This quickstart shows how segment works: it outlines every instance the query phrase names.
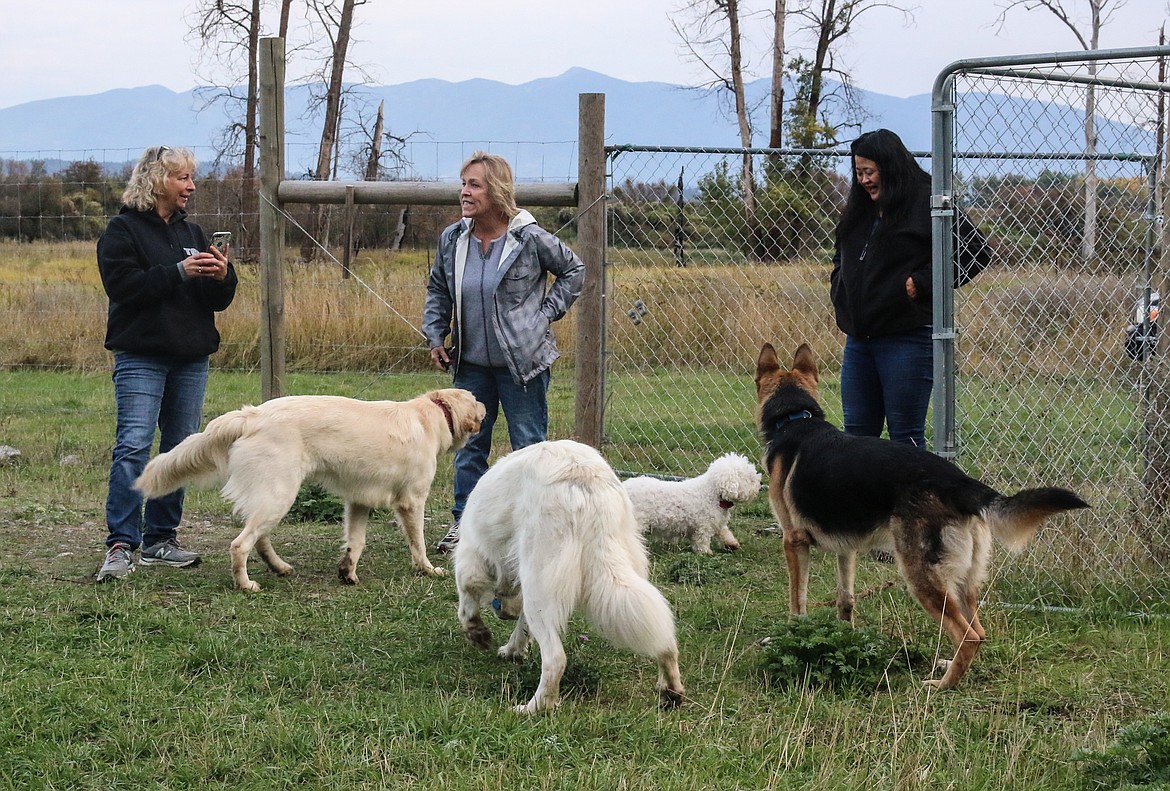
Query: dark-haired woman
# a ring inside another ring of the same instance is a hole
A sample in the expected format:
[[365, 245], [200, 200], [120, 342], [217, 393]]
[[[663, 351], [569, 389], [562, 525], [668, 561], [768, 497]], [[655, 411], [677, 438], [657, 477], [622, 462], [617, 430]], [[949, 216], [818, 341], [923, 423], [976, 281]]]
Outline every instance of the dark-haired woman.
[[[885, 427], [891, 440], [925, 447], [925, 422], [933, 383], [931, 214], [929, 174], [921, 168], [896, 134], [881, 128], [861, 135], [851, 145], [853, 176], [845, 208], [836, 230], [831, 289], [837, 324], [846, 337], [841, 377], [844, 430], [851, 435], [880, 436]], [[987, 265], [989, 253], [981, 235], [961, 212], [956, 213], [957, 246], [961, 273], [954, 284], [959, 285]]]

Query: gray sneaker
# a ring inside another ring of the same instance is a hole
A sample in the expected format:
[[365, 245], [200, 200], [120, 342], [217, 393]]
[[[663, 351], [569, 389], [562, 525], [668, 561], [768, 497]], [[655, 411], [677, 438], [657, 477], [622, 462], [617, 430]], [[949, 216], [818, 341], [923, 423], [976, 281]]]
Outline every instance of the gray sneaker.
[[459, 540], [459, 526], [458, 522], [453, 522], [449, 527], [448, 531], [444, 537], [435, 545], [435, 551], [440, 554], [446, 554], [454, 549]]
[[133, 551], [129, 545], [118, 542], [109, 547], [102, 565], [97, 575], [96, 581], [100, 583], [125, 577], [135, 570]]
[[173, 538], [148, 547], [143, 545], [141, 552], [141, 564], [146, 565], [164, 565], [181, 568], [198, 566], [202, 558], [196, 553], [185, 550], [181, 547], [176, 539]]

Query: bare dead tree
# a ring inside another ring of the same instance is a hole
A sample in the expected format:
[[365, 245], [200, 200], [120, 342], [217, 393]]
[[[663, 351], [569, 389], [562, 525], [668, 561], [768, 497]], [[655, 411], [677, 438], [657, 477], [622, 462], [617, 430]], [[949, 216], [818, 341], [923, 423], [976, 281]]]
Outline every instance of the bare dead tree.
[[281, 0], [280, 9], [280, 20], [278, 28], [278, 36], [286, 40], [287, 38], [292, 0]]
[[[367, 0], [307, 0], [310, 15], [317, 20], [317, 27], [328, 40], [329, 46], [324, 59], [324, 71], [327, 75], [323, 98], [323, 122], [316, 166], [313, 172], [314, 178], [323, 180], [330, 177], [336, 161], [340, 136], [341, 108], [345, 90], [344, 79], [355, 9]], [[301, 258], [306, 261], [314, 260], [316, 249], [315, 242], [328, 227], [328, 208], [320, 205], [309, 223], [308, 235], [301, 245]]]
[[806, 88], [794, 112], [795, 120], [792, 143], [800, 147], [813, 148], [821, 142], [833, 143], [835, 136], [828, 125], [820, 122], [825, 96], [825, 75], [833, 74], [842, 85], [847, 105], [855, 115], [861, 111], [852, 94], [852, 77], [846, 69], [837, 66], [835, 62], [839, 48], [847, 40], [860, 16], [881, 9], [894, 11], [902, 15], [906, 23], [911, 22], [915, 9], [890, 0], [807, 0], [790, 11], [799, 21], [798, 29], [811, 35], [813, 43], [811, 56], [805, 60], [808, 70]]
[[[1087, 20], [1076, 11], [1081, 0], [1009, 0], [1002, 8], [996, 23], [1001, 30], [1006, 24], [1007, 13], [1019, 7], [1027, 11], [1040, 10], [1047, 11], [1072, 33], [1082, 49], [1089, 51], [1099, 49], [1101, 29], [1118, 9], [1125, 5], [1126, 0], [1085, 0], [1088, 12]], [[1096, 165], [1097, 137], [1095, 122], [1096, 86], [1090, 83], [1086, 88], [1084, 131], [1085, 149], [1084, 212], [1082, 246], [1082, 257], [1087, 264], [1096, 260], [1098, 178]], [[1087, 64], [1088, 75], [1091, 79], [1097, 75], [1097, 63], [1092, 61]]]
[[371, 137], [364, 175], [365, 179], [369, 181], [377, 180], [381, 157], [382, 145], [382, 137], [384, 130], [384, 99], [379, 104], [373, 133]]
[[[262, 0], [241, 0], [235, 3], [224, 0], [202, 0], [194, 8], [192, 29], [202, 43], [202, 63], [212, 62], [222, 71], [206, 83], [211, 87], [200, 89], [208, 105], [222, 100], [242, 106], [239, 112], [224, 131], [217, 147], [217, 166], [227, 159], [238, 161], [237, 157], [242, 157], [240, 215], [245, 218], [258, 217], [258, 195], [256, 166], [258, 125], [258, 51], [261, 27]], [[238, 230], [234, 252], [237, 257], [245, 260], [256, 258], [256, 231], [246, 223]], [[239, 87], [242, 78], [242, 95]]]
[[787, 0], [775, 0], [773, 15], [772, 59], [769, 148], [780, 148], [783, 144], [783, 115], [785, 59], [786, 54], [785, 43], [785, 32], [787, 13]]
[[[690, 0], [680, 9], [684, 14], [672, 18], [671, 22], [690, 59], [701, 65], [711, 78], [704, 87], [723, 91], [731, 96], [741, 144], [745, 149], [752, 146], [753, 131], [751, 121], [751, 109], [747, 105], [744, 74], [743, 40], [739, 0]], [[745, 153], [742, 158], [741, 186], [744, 214], [750, 238], [757, 238], [758, 232], [755, 205], [755, 179], [752, 154]]]
[[[403, 176], [410, 164], [405, 155], [405, 148], [413, 134], [402, 136], [395, 135], [385, 128], [384, 101], [379, 103], [372, 130], [354, 152], [354, 170], [361, 168], [366, 181], [397, 180]], [[405, 237], [410, 214], [408, 206], [399, 206], [398, 211], [398, 226], [390, 249], [397, 251]], [[360, 132], [365, 133], [370, 129], [364, 119], [359, 117], [356, 127]]]

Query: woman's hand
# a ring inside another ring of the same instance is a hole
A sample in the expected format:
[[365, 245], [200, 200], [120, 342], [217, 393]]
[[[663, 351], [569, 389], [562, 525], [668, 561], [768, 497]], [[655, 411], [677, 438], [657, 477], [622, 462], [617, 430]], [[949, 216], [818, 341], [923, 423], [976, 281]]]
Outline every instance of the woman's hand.
[[908, 277], [905, 284], [906, 293], [911, 300], [917, 299], [917, 290], [912, 277]]
[[213, 246], [210, 252], [201, 252], [193, 254], [182, 262], [183, 269], [188, 278], [209, 278], [219, 281], [223, 281], [227, 275], [228, 267], [228, 260], [225, 255]]

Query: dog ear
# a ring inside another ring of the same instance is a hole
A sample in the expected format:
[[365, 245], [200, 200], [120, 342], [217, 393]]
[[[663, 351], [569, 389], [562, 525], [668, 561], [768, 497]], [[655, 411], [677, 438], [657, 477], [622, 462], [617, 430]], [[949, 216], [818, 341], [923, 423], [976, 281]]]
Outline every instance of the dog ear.
[[460, 428], [463, 437], [468, 438], [478, 433], [481, 428], [483, 415], [480, 414], [485, 410], [478, 400], [472, 397], [470, 406], [466, 409], [462, 411], [460, 418]]
[[802, 343], [798, 348], [794, 357], [793, 370], [811, 376], [814, 381], [819, 381], [819, 377], [815, 357], [811, 347], [806, 343]]
[[773, 346], [769, 343], [765, 343], [761, 349], [757, 360], [756, 373], [758, 379], [761, 374], [769, 373], [780, 369], [776, 352]]

